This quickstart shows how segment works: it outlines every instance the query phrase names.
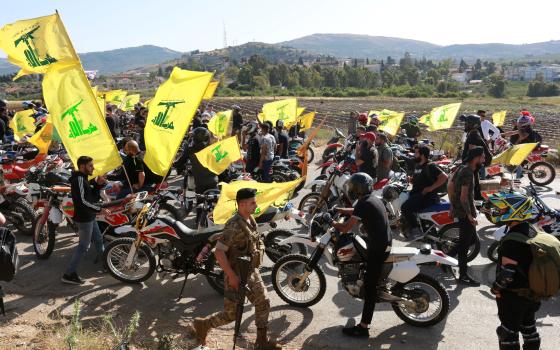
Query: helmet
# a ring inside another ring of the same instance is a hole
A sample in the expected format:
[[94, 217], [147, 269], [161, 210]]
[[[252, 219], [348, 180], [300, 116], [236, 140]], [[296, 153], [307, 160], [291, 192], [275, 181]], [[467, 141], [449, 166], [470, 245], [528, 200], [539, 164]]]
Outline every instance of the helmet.
[[470, 115], [464, 116], [466, 115], [460, 115], [460, 120], [465, 123], [465, 129], [467, 130], [471, 130], [480, 127], [481, 123], [480, 116], [476, 115]]
[[234, 111], [240, 111], [241, 109], [242, 108], [238, 105], [233, 105], [232, 108]]
[[532, 117], [527, 115], [521, 115], [517, 120], [517, 124], [518, 128], [522, 128], [531, 126], [533, 123]]
[[532, 198], [519, 193], [500, 192], [488, 196], [488, 200], [491, 206], [491, 221], [494, 223], [500, 223], [516, 221], [523, 221], [531, 219], [534, 214], [534, 202]]
[[399, 197], [399, 192], [395, 186], [393, 185], [388, 185], [384, 187], [383, 186], [382, 194], [382, 198], [389, 203], [393, 202], [395, 200]]
[[360, 113], [358, 116], [358, 122], [363, 125], [366, 125], [368, 121], [368, 117], [367, 113]]
[[276, 127], [279, 128], [283, 128], [284, 126], [284, 121], [279, 119], [279, 120], [276, 121]]
[[30, 101], [25, 101], [23, 102], [22, 103], [22, 107], [25, 109], [33, 108], [36, 106]]
[[257, 130], [257, 124], [255, 123], [250, 123], [247, 125], [247, 129], [246, 129], [248, 134], [251, 134], [256, 132]]
[[352, 175], [348, 181], [344, 184], [345, 191], [349, 198], [353, 201], [371, 193], [374, 182], [370, 175], [362, 172], [359, 172]]
[[365, 133], [361, 135], [360, 134], [360, 138], [362, 138], [370, 140], [371, 142], [375, 142], [376, 138], [376, 134], [373, 132], [370, 131]]
[[192, 136], [194, 144], [198, 145], [203, 144], [208, 144], [210, 140], [211, 135], [209, 130], [203, 127], [199, 127], [195, 129], [194, 128]]
[[379, 125], [381, 124], [381, 121], [378, 116], [374, 114], [373, 116], [372, 114], [370, 121], [370, 125], [380, 126]]
[[212, 117], [210, 113], [206, 112], [203, 112], [201, 116], [202, 119], [211, 119], [211, 117]]
[[415, 115], [411, 115], [413, 116], [409, 116], [408, 119], [407, 118], [409, 124], [418, 126], [419, 122], [419, 120], [417, 116]]

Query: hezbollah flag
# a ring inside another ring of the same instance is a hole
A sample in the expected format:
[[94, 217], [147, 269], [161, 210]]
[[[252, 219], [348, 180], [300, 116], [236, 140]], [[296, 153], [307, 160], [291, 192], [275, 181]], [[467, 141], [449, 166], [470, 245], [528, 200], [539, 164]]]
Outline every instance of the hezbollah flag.
[[28, 139], [28, 142], [36, 146], [40, 154], [47, 154], [51, 142], [53, 138], [53, 128], [52, 121], [50, 115], [47, 115], [46, 122], [44, 126], [36, 133]]
[[282, 120], [285, 124], [296, 121], [298, 114], [297, 98], [291, 98], [264, 104], [262, 110], [263, 113], [261, 121], [271, 121], [274, 127], [277, 120]]
[[228, 111], [219, 112], [214, 116], [210, 119], [207, 125], [208, 128], [216, 137], [221, 138], [227, 136], [228, 130], [232, 115], [232, 110], [226, 110]]
[[500, 127], [504, 124], [507, 112], [508, 111], [504, 110], [502, 111], [496, 112], [492, 114], [492, 120], [494, 125], [498, 127]]
[[22, 68], [14, 78], [14, 80], [24, 75], [45, 73], [51, 64], [59, 62], [79, 64], [79, 59], [73, 47], [58, 13], [51, 15], [27, 20], [23, 20], [10, 24], [6, 25], [0, 29], [0, 47], [5, 51], [8, 56], [8, 61]]
[[255, 216], [262, 214], [271, 205], [280, 206], [284, 205], [291, 198], [293, 191], [304, 178], [301, 178], [293, 181], [281, 183], [262, 183], [254, 181], [248, 181], [244, 180], [234, 181], [230, 183], [220, 183], [221, 189], [219, 198], [213, 213], [214, 222], [217, 224], [223, 224], [235, 214], [237, 210], [236, 203], [236, 195], [238, 190], [244, 188], [252, 188], [257, 190], [256, 198], [257, 208], [255, 211]]
[[383, 131], [393, 136], [397, 134], [401, 124], [404, 117], [404, 113], [401, 113], [385, 109], [381, 111], [370, 111], [369, 116], [376, 114], [381, 122], [378, 128], [381, 131]]
[[124, 100], [122, 104], [122, 108], [121, 109], [125, 111], [130, 111], [134, 110], [134, 106], [138, 103], [140, 102], [140, 94], [133, 94], [131, 95], [125, 96]]
[[127, 91], [123, 90], [112, 90], [105, 92], [104, 97], [105, 95], [105, 101], [106, 103], [115, 105], [119, 108], [121, 108], [127, 94]]
[[11, 120], [9, 126], [13, 131], [15, 140], [18, 141], [26, 135], [35, 133], [35, 120], [32, 116], [35, 112], [32, 108], [27, 110], [17, 112]]
[[175, 66], [168, 80], [160, 86], [151, 102], [147, 122], [144, 132], [146, 147], [146, 153], [144, 161], [151, 171], [161, 176], [165, 176], [171, 166], [176, 153], [191, 122], [192, 118], [202, 99], [203, 95], [214, 73], [183, 70]]
[[42, 85], [45, 102], [48, 108], [54, 125], [75, 167], [79, 156], [89, 156], [93, 158], [95, 168], [93, 176], [104, 174], [121, 165], [122, 161], [117, 149], [86, 76], [80, 65], [73, 64], [69, 65], [57, 64], [51, 66], [44, 77]]
[[537, 143], [530, 143], [526, 144], [522, 144], [516, 145], [510, 148], [499, 154], [492, 159], [492, 165], [498, 164], [511, 165], [520, 165], [527, 157], [533, 150], [537, 145]]
[[447, 129], [451, 127], [459, 110], [461, 106], [461, 103], [454, 103], [434, 108], [430, 113], [425, 115], [420, 118], [419, 122], [424, 124], [428, 126], [428, 131], [434, 131], [443, 129]]
[[202, 99], [204, 100], [208, 100], [212, 99], [217, 88], [219, 84], [219, 82], [217, 81], [213, 81], [211, 82], [210, 82], [204, 94]]
[[287, 129], [289, 129], [293, 126], [298, 122], [300, 122], [301, 118], [303, 117], [302, 114], [305, 110], [307, 108], [303, 107], [298, 107], [297, 110], [297, 117], [295, 121], [289, 121], [284, 123], [284, 127]]
[[298, 122], [300, 125], [300, 131], [306, 130], [311, 128], [313, 123], [316, 112], [310, 112], [298, 117]]
[[202, 166], [203, 166], [212, 172], [219, 175], [233, 162], [242, 158], [242, 157], [236, 135], [210, 145], [195, 154]]

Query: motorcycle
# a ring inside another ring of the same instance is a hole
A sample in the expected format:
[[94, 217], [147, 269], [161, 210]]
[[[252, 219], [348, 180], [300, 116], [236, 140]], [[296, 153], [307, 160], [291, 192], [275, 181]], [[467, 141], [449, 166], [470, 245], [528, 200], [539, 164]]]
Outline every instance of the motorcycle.
[[0, 187], [0, 209], [6, 218], [8, 224], [13, 225], [17, 230], [19, 232], [26, 235], [32, 235], [33, 231], [33, 224], [37, 215], [34, 209], [26, 199], [29, 191], [25, 183], [20, 183], [16, 184], [8, 184]]
[[[343, 287], [352, 297], [362, 299], [365, 295], [365, 285], [364, 281], [368, 248], [366, 241], [360, 235], [351, 233], [342, 234], [332, 227], [333, 220], [328, 212], [314, 217], [308, 237], [299, 235], [287, 238], [279, 244], [305, 243], [314, 249], [310, 257], [294, 254], [283, 256], [274, 265], [271, 277], [274, 289], [278, 296], [288, 304], [299, 307], [309, 307], [317, 303], [323, 298], [327, 287], [324, 273], [318, 262], [324, 255], [329, 265], [337, 268]], [[421, 249], [406, 247], [393, 247], [389, 256], [384, 265], [377, 291], [378, 302], [390, 303], [397, 316], [407, 323], [419, 327], [433, 326], [441, 321], [447, 316], [449, 309], [449, 296], [444, 286], [433, 278], [420, 272], [419, 265], [439, 263], [446, 265], [457, 266], [457, 260], [447, 256], [443, 252], [425, 247]]]
[[341, 129], [335, 128], [334, 127], [332, 128], [334, 132], [332, 137], [331, 138], [327, 143], [327, 145], [323, 153], [322, 158], [323, 163], [327, 162], [338, 150], [340, 148], [344, 146], [345, 145], [339, 142], [342, 140], [346, 140], [347, 137], [339, 130]]
[[184, 274], [185, 278], [179, 298], [181, 297], [189, 274], [201, 274], [205, 275], [211, 287], [223, 295], [224, 290], [223, 281], [223, 274], [212, 253], [214, 246], [221, 234], [223, 227], [217, 226], [212, 226], [205, 230], [199, 232], [190, 229], [179, 221], [158, 214], [159, 205], [163, 200], [162, 196], [157, 195], [152, 203], [146, 203], [135, 220], [134, 229], [136, 233], [136, 238], [119, 238], [109, 243], [106, 247], [103, 259], [111, 275], [118, 280], [128, 283], [140, 283], [150, 278], [155, 271], [165, 273]]

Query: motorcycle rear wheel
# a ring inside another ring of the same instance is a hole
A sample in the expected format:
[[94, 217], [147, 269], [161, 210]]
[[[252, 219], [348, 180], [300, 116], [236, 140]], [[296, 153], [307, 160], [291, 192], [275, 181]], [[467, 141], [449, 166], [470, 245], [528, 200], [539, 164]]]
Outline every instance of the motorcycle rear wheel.
[[307, 250], [305, 245], [300, 243], [294, 244], [279, 245], [279, 242], [293, 235], [291, 231], [278, 229], [267, 233], [264, 239], [265, 248], [265, 252], [267, 256], [271, 261], [275, 263], [283, 256], [294, 253], [299, 254], [305, 256], [307, 255]]
[[532, 164], [529, 168], [529, 172], [528, 177], [531, 182], [538, 186], [546, 186], [553, 182], [555, 178], [556, 174], [554, 167], [550, 163], [542, 161], [540, 161]]
[[[120, 238], [113, 241], [106, 246], [103, 259], [106, 267], [111, 275], [115, 278], [126, 283], [140, 283], [150, 278], [156, 269], [156, 260], [153, 252], [149, 246], [143, 243], [141, 244], [140, 248], [137, 252], [133, 268], [127, 268], [125, 264], [127, 256], [132, 246], [135, 242], [135, 238]], [[143, 272], [135, 275], [132, 273], [137, 271], [144, 265]]]
[[[415, 302], [417, 310], [418, 308], [423, 312], [418, 312], [405, 305], [395, 302], [391, 304], [394, 311], [400, 319], [409, 324], [418, 327], [430, 327], [442, 321], [448, 315], [450, 302], [449, 295], [442, 284], [431, 277], [423, 274], [419, 274], [411, 280], [405, 283], [398, 283], [392, 288], [393, 294], [395, 294]], [[429, 310], [432, 300], [427, 290], [431, 289], [434, 294], [438, 296], [439, 304], [434, 312], [426, 317], [420, 319], [420, 316], [424, 314]]]
[[224, 273], [220, 266], [216, 261], [214, 254], [210, 254], [206, 262], [206, 266], [207, 270], [216, 273], [221, 277], [215, 277], [210, 275], [206, 275], [206, 278], [211, 287], [221, 295], [224, 295]]
[[[442, 250], [446, 254], [458, 243], [459, 237], [459, 224], [454, 222], [453, 224], [447, 225], [442, 228], [438, 234], [443, 242], [437, 242], [436, 244], [438, 249]], [[480, 251], [480, 240], [477, 233], [475, 234], [474, 241], [469, 247], [467, 255], [467, 261], [470, 262], [476, 258]]]
[[[326, 281], [324, 273], [318, 265], [314, 266], [310, 275], [306, 278], [305, 283], [301, 288], [297, 285], [299, 281], [298, 278], [305, 270], [311, 259], [304, 256], [296, 254], [291, 254], [282, 257], [274, 264], [271, 276], [273, 286], [275, 291], [280, 298], [290, 305], [300, 307], [308, 307], [316, 304], [322, 299], [326, 291]], [[312, 286], [317, 290], [308, 297], [299, 297], [309, 291]]]
[[34, 222], [36, 221], [37, 215], [36, 211], [33, 208], [27, 201], [22, 198], [19, 198], [11, 204], [12, 210], [21, 215], [23, 222], [15, 225], [16, 229], [21, 233], [29, 236], [33, 235], [34, 231]]
[[487, 257], [493, 262], [497, 262], [498, 260], [498, 252], [499, 242], [497, 241], [495, 242], [493, 242], [489, 247], [487, 251]]

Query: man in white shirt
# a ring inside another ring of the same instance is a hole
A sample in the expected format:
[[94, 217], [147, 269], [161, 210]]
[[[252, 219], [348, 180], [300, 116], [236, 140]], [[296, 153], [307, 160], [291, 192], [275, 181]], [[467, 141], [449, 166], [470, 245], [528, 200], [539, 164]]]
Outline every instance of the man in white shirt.
[[482, 110], [478, 110], [477, 113], [481, 118], [481, 127], [482, 135], [484, 139], [486, 142], [493, 141], [497, 140], [500, 136], [501, 132], [491, 121], [486, 118], [486, 111]]
[[271, 182], [270, 172], [274, 158], [275, 151], [276, 147], [276, 141], [273, 135], [269, 133], [270, 129], [268, 123], [263, 123], [260, 125], [261, 129], [261, 133], [262, 137], [260, 143], [261, 147], [260, 148], [261, 155], [260, 156], [260, 162], [259, 167], [262, 172], [262, 182], [269, 183]]

